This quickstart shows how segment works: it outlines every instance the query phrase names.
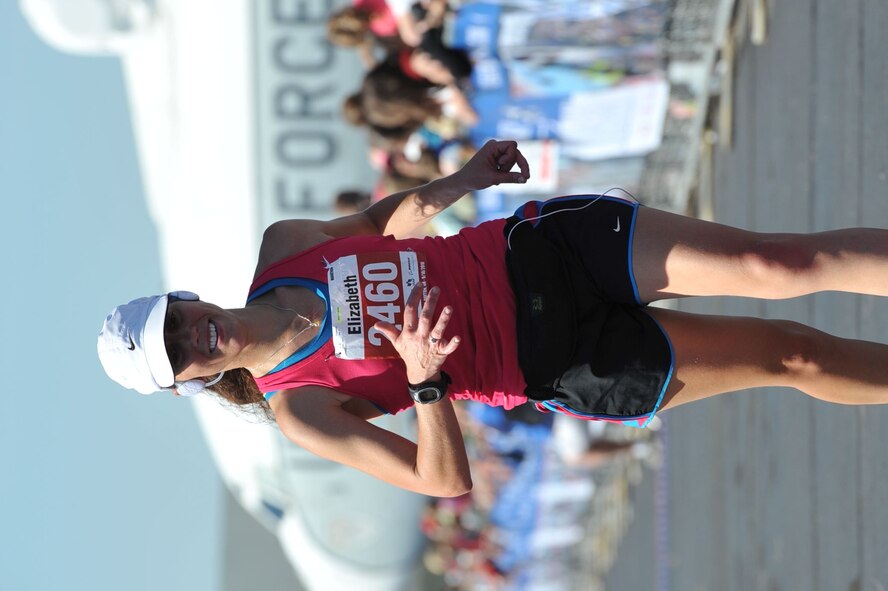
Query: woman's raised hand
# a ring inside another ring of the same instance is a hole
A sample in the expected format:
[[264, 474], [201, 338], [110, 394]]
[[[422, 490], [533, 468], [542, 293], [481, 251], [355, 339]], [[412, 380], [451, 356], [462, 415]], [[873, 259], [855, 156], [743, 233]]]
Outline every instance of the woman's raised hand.
[[[466, 192], [479, 190], [503, 183], [524, 183], [530, 176], [528, 163], [520, 151], [516, 142], [512, 141], [489, 140], [456, 174]], [[519, 171], [514, 172], [510, 171], [517, 164]]]
[[405, 307], [403, 329], [399, 330], [396, 326], [386, 322], [379, 322], [375, 326], [393, 345], [406, 364], [408, 383], [418, 384], [434, 377], [439, 371], [447, 357], [457, 349], [461, 339], [456, 336], [446, 340], [443, 335], [452, 314], [452, 307], [446, 306], [433, 324], [435, 309], [441, 291], [435, 286], [429, 291], [428, 298], [419, 312], [422, 289], [421, 284], [417, 284], [412, 290]]

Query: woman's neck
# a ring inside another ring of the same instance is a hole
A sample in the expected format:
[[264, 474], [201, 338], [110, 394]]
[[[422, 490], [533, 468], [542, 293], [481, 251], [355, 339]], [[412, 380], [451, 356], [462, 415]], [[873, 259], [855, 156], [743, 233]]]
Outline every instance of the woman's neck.
[[250, 348], [245, 350], [244, 365], [256, 378], [264, 375], [295, 351], [301, 348], [315, 338], [326, 310], [317, 305], [318, 296], [306, 289], [300, 288], [277, 288], [272, 292], [252, 302], [240, 311], [240, 315], [250, 332]]

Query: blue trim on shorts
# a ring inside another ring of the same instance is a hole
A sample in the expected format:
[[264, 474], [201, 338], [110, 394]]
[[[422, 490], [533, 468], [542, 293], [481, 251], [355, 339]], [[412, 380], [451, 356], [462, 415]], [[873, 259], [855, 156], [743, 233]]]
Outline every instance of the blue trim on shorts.
[[[652, 412], [634, 416], [622, 416], [587, 413], [575, 410], [563, 403], [553, 400], [535, 402], [536, 409], [543, 412], [557, 412], [574, 417], [587, 420], [600, 420], [619, 423], [638, 428], [645, 428], [652, 421], [661, 404], [674, 373], [675, 363], [674, 349], [669, 336], [657, 320], [648, 314], [666, 340], [670, 351], [670, 367]], [[606, 195], [585, 194], [563, 196], [543, 201], [534, 201], [526, 202], [536, 204], [537, 215], [527, 218], [523, 215], [526, 203], [519, 207], [514, 215], [522, 220], [534, 220], [531, 222], [535, 227], [546, 213], [545, 208], [547, 204], [567, 200], [588, 200], [594, 202], [606, 200], [632, 206], [627, 253], [627, 265], [634, 298], [638, 306], [643, 307], [648, 304], [641, 301], [632, 260], [635, 229], [638, 211], [641, 204], [636, 201], [619, 197]], [[561, 210], [568, 213], [575, 210]]]
[[666, 379], [653, 409], [650, 414], [650, 418], [645, 423], [642, 427], [647, 426], [647, 425], [659, 409], [672, 378], [675, 367], [675, 357], [673, 345], [669, 336], [657, 319], [649, 314], [646, 315], [657, 325], [668, 344], [670, 353], [670, 367], [666, 377]]
[[575, 410], [567, 405], [555, 400], [538, 401], [534, 403], [537, 410], [544, 412], [558, 412], [576, 418], [586, 420], [599, 420], [618, 423], [635, 428], [644, 428], [648, 426], [658, 411], [672, 378], [675, 367], [675, 356], [673, 346], [668, 334], [654, 317], [647, 314], [661, 332], [668, 344], [670, 355], [670, 364], [668, 372], [653, 409], [649, 413], [633, 416], [624, 416], [588, 413]]
[[[583, 199], [595, 201], [606, 200], [632, 205], [635, 211], [640, 204], [638, 202], [623, 198], [609, 195], [585, 194], [576, 194], [557, 197], [545, 200], [535, 200], [527, 201], [517, 208], [513, 215], [517, 217], [521, 220], [530, 219], [535, 219], [533, 223], [534, 227], [540, 222], [539, 218], [545, 214], [544, 208], [548, 204], [566, 200], [578, 200]], [[523, 211], [527, 203], [535, 203], [537, 206], [538, 215], [528, 218], [524, 218]], [[571, 213], [571, 210], [565, 210], [564, 213]], [[633, 216], [633, 225], [634, 223], [634, 214]]]
[[628, 423], [633, 421], [636, 422], [642, 419], [647, 419], [644, 424], [637, 426], [644, 427], [653, 415], [655, 411], [634, 416], [616, 415], [612, 415], [600, 413], [588, 413], [576, 410], [564, 403], [554, 400], [538, 401], [537, 404], [542, 406], [551, 411], [561, 412], [575, 417], [584, 418], [591, 420], [608, 420]]
[[628, 269], [634, 297], [638, 306], [643, 306], [646, 304], [641, 301], [634, 272], [633, 260], [634, 233], [639, 204], [637, 203], [633, 203], [633, 213], [630, 225], [630, 231], [628, 249]]

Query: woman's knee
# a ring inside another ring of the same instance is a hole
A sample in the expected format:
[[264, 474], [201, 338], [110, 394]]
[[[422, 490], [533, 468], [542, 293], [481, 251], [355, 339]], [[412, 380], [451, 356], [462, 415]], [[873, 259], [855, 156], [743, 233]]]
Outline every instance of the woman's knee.
[[781, 298], [793, 297], [814, 291], [814, 283], [817, 273], [816, 251], [809, 246], [801, 235], [777, 235], [755, 234], [739, 255], [739, 261], [744, 273], [764, 297]]
[[801, 323], [785, 320], [771, 320], [769, 321], [780, 334], [774, 342], [779, 344], [779, 348], [776, 352], [778, 361], [777, 371], [788, 379], [790, 385], [797, 386], [811, 380], [816, 380], [823, 374], [825, 363], [831, 356], [830, 351], [834, 344], [833, 337]]

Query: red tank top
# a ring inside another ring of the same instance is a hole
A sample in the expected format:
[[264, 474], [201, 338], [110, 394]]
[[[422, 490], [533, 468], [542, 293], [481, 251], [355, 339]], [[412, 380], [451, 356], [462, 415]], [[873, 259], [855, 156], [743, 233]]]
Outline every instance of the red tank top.
[[310, 279], [327, 287], [327, 324], [339, 327], [338, 337], [324, 339], [318, 348], [299, 361], [255, 380], [263, 393], [310, 385], [325, 386], [368, 401], [393, 414], [414, 405], [406, 389], [407, 380], [404, 365], [400, 357], [373, 358], [377, 349], [382, 353], [388, 342], [375, 346], [381, 337], [370, 328], [377, 319], [390, 320], [400, 308], [414, 278], [424, 279], [426, 288], [439, 287], [441, 292], [436, 314], [448, 304], [454, 311], [444, 337], [460, 336], [463, 341], [442, 367], [452, 378], [451, 399], [469, 399], [510, 409], [527, 401], [523, 394], [525, 383], [517, 361], [515, 302], [505, 263], [504, 219], [465, 229], [453, 237], [397, 240], [390, 236], [357, 236], [333, 239], [273, 264], [263, 271], [250, 288], [251, 296], [289, 278]]

